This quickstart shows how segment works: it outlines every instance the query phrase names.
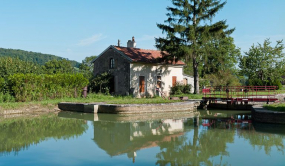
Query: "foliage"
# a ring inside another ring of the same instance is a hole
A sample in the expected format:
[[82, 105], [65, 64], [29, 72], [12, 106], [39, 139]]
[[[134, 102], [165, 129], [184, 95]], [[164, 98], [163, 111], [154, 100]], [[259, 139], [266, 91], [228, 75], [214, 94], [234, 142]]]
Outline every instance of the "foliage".
[[109, 94], [111, 87], [111, 83], [112, 83], [111, 79], [114, 77], [109, 72], [106, 72], [99, 74], [94, 77], [90, 82], [90, 86], [89, 87], [91, 92], [98, 92], [100, 93]]
[[6, 57], [0, 57], [0, 93], [1, 91], [3, 96], [4, 94], [4, 93], [8, 95], [9, 91], [7, 85], [7, 78], [11, 75], [18, 73], [28, 74], [29, 73], [40, 74], [42, 73], [42, 69], [41, 66], [32, 62], [26, 62], [16, 58]]
[[18, 73], [22, 73], [25, 74], [29, 73], [40, 74], [42, 73], [41, 66], [31, 62], [26, 62], [16, 58], [6, 57], [0, 57], [0, 77], [4, 78], [4, 79], [11, 75]]
[[[218, 37], [214, 37], [216, 38], [213, 38], [208, 42], [204, 44], [205, 50], [206, 50], [202, 64], [202, 69], [201, 76], [203, 77], [208, 74], [220, 75], [220, 76], [224, 75], [220, 73], [235, 73], [235, 67], [237, 63], [237, 60], [240, 55], [240, 49], [235, 47], [234, 41], [232, 37], [222, 37], [224, 38]], [[227, 77], [222, 77], [225, 78]]]
[[[158, 24], [157, 26], [161, 29], [163, 33], [167, 33], [165, 38], [156, 38], [156, 47], [161, 50], [168, 52], [171, 56], [164, 56], [170, 60], [174, 60], [182, 59], [188, 62], [191, 58], [194, 76], [194, 93], [199, 93], [199, 64], [204, 60], [206, 55], [209, 55], [206, 44], [210, 45], [216, 38], [220, 39], [226, 37], [234, 31], [234, 29], [227, 30], [228, 26], [226, 25], [226, 21], [220, 21], [212, 24], [212, 19], [218, 11], [222, 9], [226, 2], [221, 2], [217, 0], [199, 1], [197, 0], [172, 0], [172, 2], [175, 7], [169, 7], [166, 9], [170, 12], [167, 15], [168, 19], [164, 21], [168, 24]], [[166, 55], [163, 51], [162, 53]]]
[[41, 100], [49, 98], [76, 97], [82, 93], [82, 88], [88, 84], [88, 80], [81, 74], [58, 74], [50, 75], [42, 74], [44, 75], [26, 74], [14, 74], [8, 78], [9, 82], [8, 85], [12, 93], [15, 97], [16, 101], [26, 101]]
[[200, 89], [202, 89], [211, 85], [209, 80], [207, 79], [201, 79], [199, 82]]
[[240, 61], [239, 66], [241, 70], [240, 71], [241, 75], [244, 75], [248, 77], [249, 81], [249, 85], [268, 85], [268, 83], [272, 84], [271, 83], [276, 81], [277, 80], [281, 80], [281, 77], [283, 73], [284, 61], [283, 56], [284, 58], [284, 54], [282, 52], [284, 48], [283, 41], [277, 41], [276, 45], [275, 46], [271, 46], [271, 42], [267, 39], [266, 39], [263, 44], [258, 43], [257, 46], [253, 45], [251, 47], [248, 52], [245, 52], [245, 56], [240, 56]]
[[[32, 62], [36, 64], [43, 65], [47, 62], [51, 60], [60, 60], [64, 59], [64, 58], [49, 54], [44, 54], [35, 52], [27, 51], [16, 49], [10, 49], [0, 48], [0, 57], [6, 57], [17, 58], [23, 61], [30, 62]], [[79, 63], [75, 61], [66, 59], [67, 60], [71, 62], [73, 68], [74, 67], [79, 67], [80, 63]]]
[[53, 60], [46, 62], [44, 66], [43, 65], [43, 70], [45, 74], [49, 74], [66, 73], [74, 73], [75, 71], [71, 64], [71, 62], [67, 60], [63, 59], [61, 60]]
[[241, 83], [240, 83], [238, 78], [229, 71], [225, 71], [221, 70], [218, 73], [214, 74], [209, 74], [204, 77], [211, 82], [211, 86], [241, 86]]
[[283, 86], [282, 85], [280, 80], [276, 79], [272, 81], [271, 79], [268, 83], [267, 81], [267, 86], [277, 86], [278, 91], [280, 88], [281, 90]]
[[250, 85], [248, 86], [262, 86], [265, 84], [262, 82], [263, 81], [257, 78], [252, 78], [254, 79], [250, 79], [248, 84]]
[[15, 102], [15, 100], [14, 96], [10, 95], [12, 94], [0, 92], [0, 103], [3, 102], [7, 103], [8, 102]]
[[0, 92], [4, 91], [5, 86], [6, 88], [6, 83], [4, 78], [2, 77], [0, 77]]
[[90, 62], [98, 57], [94, 55], [94, 56], [87, 57], [83, 60], [82, 61], [82, 62], [79, 67], [80, 71], [81, 72], [89, 79], [91, 79], [93, 74], [93, 70], [94, 66], [93, 63]]
[[183, 85], [185, 84], [177, 82], [175, 86], [171, 87], [170, 94], [173, 95], [186, 94], [190, 94], [192, 86], [191, 84]]

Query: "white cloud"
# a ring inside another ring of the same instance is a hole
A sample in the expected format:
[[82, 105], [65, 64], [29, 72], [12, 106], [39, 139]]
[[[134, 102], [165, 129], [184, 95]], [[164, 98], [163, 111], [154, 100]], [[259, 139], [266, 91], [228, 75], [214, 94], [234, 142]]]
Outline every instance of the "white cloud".
[[84, 39], [83, 39], [76, 45], [82, 46], [86, 46], [90, 45], [95, 42], [99, 41], [106, 38], [106, 36], [102, 36], [104, 35], [100, 33], [100, 34], [93, 35], [92, 37]]

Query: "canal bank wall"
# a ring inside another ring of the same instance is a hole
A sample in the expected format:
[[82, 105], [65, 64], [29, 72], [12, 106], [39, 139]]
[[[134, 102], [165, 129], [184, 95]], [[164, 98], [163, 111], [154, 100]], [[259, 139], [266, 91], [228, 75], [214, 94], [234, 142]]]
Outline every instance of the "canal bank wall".
[[56, 106], [52, 105], [48, 105], [44, 107], [39, 105], [33, 105], [31, 106], [27, 106], [20, 108], [16, 109], [4, 110], [0, 110], [0, 116], [5, 116], [18, 114], [18, 115], [22, 114], [39, 113], [45, 113], [54, 112], [58, 112], [60, 111]]
[[200, 102], [196, 101], [187, 101], [183, 102], [170, 103], [152, 104], [113, 104], [91, 103], [59, 103], [58, 106], [59, 109], [65, 111], [85, 112], [90, 113], [101, 113], [120, 114], [131, 114], [150, 113], [154, 113], [173, 112], [188, 111], [192, 112], [197, 110], [197, 108], [200, 104]]
[[274, 111], [268, 110], [264, 108], [260, 105], [256, 105], [252, 106], [252, 116], [254, 121], [258, 122], [267, 123], [284, 124], [285, 124], [285, 113], [283, 112]]
[[213, 109], [226, 110], [244, 110], [249, 111], [247, 110], [252, 110], [252, 105], [250, 104], [234, 104], [218, 103], [209, 103], [207, 106], [207, 108]]

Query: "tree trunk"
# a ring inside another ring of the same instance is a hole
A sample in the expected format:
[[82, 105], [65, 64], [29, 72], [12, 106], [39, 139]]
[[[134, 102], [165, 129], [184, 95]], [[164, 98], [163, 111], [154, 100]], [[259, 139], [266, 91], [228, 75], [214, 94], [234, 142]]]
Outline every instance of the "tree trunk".
[[194, 94], [199, 94], [199, 78], [198, 67], [198, 63], [196, 62], [196, 58], [193, 58], [193, 65], [194, 79]]

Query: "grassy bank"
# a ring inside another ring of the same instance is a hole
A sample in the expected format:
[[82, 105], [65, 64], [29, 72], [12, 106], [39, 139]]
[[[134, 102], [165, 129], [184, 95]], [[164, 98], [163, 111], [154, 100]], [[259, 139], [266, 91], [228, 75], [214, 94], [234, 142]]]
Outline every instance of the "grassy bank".
[[204, 94], [182, 94], [180, 95], [171, 95], [171, 97], [179, 97], [186, 96], [190, 99], [202, 99], [203, 95]]
[[[86, 103], [103, 102], [109, 104], [149, 104], [166, 103], [181, 102], [178, 100], [166, 100], [160, 97], [150, 98], [141, 98], [141, 99], [130, 97], [132, 96], [114, 96], [99, 94], [90, 94], [85, 98], [69, 98], [53, 99], [41, 101], [23, 102], [14, 102], [0, 103], [0, 110], [7, 110], [12, 109], [27, 108], [31, 106], [35, 106], [36, 105], [40, 107], [49, 107], [51, 108], [57, 106], [58, 103], [63, 102], [71, 102]], [[196, 95], [193, 94], [189, 95], [178, 95], [181, 96], [188, 96], [190, 100], [191, 99], [201, 99], [202, 95]]]
[[265, 105], [263, 107], [269, 110], [276, 111], [285, 112], [285, 103], [273, 103], [275, 104]]

